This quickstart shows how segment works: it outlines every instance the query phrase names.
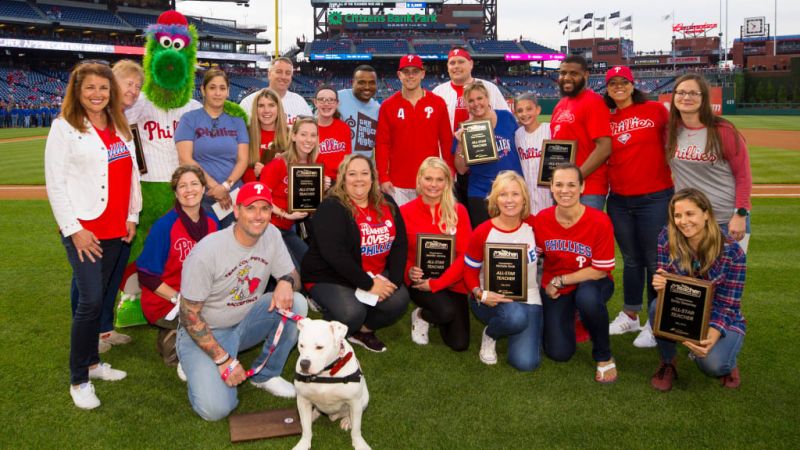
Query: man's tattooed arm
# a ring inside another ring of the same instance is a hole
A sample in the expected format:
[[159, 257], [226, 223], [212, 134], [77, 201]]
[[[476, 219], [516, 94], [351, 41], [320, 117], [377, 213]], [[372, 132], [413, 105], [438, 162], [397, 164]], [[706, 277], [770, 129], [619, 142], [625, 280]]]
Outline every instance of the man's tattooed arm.
[[199, 347], [215, 362], [224, 357], [227, 353], [216, 340], [209, 326], [202, 318], [201, 311], [205, 302], [187, 300], [184, 296], [180, 298], [180, 323]]

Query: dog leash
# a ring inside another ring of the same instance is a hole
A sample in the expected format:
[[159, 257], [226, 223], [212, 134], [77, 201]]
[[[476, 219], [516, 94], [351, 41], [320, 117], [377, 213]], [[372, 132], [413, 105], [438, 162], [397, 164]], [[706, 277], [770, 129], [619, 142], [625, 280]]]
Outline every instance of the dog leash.
[[[289, 311], [279, 309], [277, 311], [282, 317], [269, 348], [267, 357], [265, 359], [261, 364], [246, 371], [246, 378], [250, 378], [259, 373], [265, 367], [276, 348], [285, 327], [286, 321], [291, 320], [297, 322], [305, 317], [301, 315], [293, 313]], [[234, 359], [232, 363], [228, 366], [221, 376], [224, 382], [227, 379], [239, 363], [238, 359]]]

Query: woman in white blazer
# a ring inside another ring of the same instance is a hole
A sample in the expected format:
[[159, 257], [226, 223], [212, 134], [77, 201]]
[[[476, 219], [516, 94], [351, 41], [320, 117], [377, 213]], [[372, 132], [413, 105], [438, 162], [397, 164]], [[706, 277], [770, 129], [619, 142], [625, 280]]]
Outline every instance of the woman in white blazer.
[[89, 410], [100, 405], [90, 379], [114, 381], [124, 378], [127, 374], [100, 362], [98, 352], [100, 317], [104, 296], [110, 290], [116, 291], [119, 286], [111, 286], [111, 274], [127, 262], [130, 242], [135, 234], [141, 203], [139, 176], [130, 129], [122, 111], [119, 91], [110, 68], [105, 63], [85, 62], [75, 66], [70, 76], [60, 115], [52, 124], [45, 148], [45, 172], [47, 193], [78, 288], [78, 304], [73, 316], [70, 353], [71, 395], [76, 406]]

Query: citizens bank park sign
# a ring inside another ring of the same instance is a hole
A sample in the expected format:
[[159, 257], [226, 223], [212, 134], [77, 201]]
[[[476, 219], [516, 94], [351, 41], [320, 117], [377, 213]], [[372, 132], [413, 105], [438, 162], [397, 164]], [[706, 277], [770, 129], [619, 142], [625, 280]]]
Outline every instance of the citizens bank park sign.
[[348, 24], [377, 23], [401, 23], [405, 24], [416, 23], [438, 23], [437, 14], [347, 14], [337, 11], [333, 11], [328, 13], [327, 19], [328, 25], [333, 26]]

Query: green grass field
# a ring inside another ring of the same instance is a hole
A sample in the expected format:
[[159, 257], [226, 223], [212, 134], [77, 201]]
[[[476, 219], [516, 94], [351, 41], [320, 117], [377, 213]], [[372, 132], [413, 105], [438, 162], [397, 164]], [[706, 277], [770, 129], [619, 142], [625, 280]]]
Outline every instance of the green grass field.
[[[796, 448], [800, 435], [796, 417], [800, 401], [800, 361], [797, 349], [797, 310], [796, 255], [800, 254], [797, 226], [800, 215], [800, 200], [756, 199], [753, 212], [753, 235], [744, 307], [749, 329], [739, 361], [743, 383], [738, 391], [723, 390], [715, 379], [704, 377], [681, 351], [678, 362], [679, 378], [672, 392], [662, 395], [649, 387], [649, 378], [657, 366], [656, 349], [637, 349], [632, 346], [633, 334], [612, 337], [612, 348], [619, 367], [619, 381], [606, 387], [594, 383], [589, 344], [582, 344], [572, 361], [560, 364], [546, 359], [535, 373], [518, 373], [505, 362], [506, 342], [501, 339], [498, 349], [501, 360], [495, 367], [481, 364], [477, 355], [482, 327], [473, 321], [471, 346], [466, 353], [449, 352], [434, 331], [429, 347], [418, 347], [410, 341], [409, 316], [380, 333], [390, 350], [382, 355], [357, 350], [372, 396], [362, 424], [366, 440], [376, 449], [664, 448]], [[104, 405], [91, 413], [75, 409], [68, 394], [68, 358], [70, 315], [68, 295], [70, 271], [46, 201], [0, 201], [0, 245], [4, 256], [0, 261], [0, 342], [4, 343], [0, 414], [5, 417], [0, 439], [3, 448], [229, 448], [228, 422], [206, 423], [193, 414], [186, 396], [186, 387], [155, 353], [155, 330], [146, 326], [128, 329], [135, 342], [111, 350], [102, 359], [128, 372], [128, 378], [116, 383], [98, 382], [94, 385]], [[239, 390], [239, 413], [294, 406], [294, 402], [275, 398], [247, 384]], [[349, 449], [349, 435], [323, 417], [315, 425], [315, 449]], [[239, 445], [235, 448], [287, 449], [297, 443], [296, 436]], [[608, 307], [613, 317], [621, 307], [621, 285]], [[290, 377], [297, 353], [292, 352], [284, 375]], [[249, 364], [256, 355], [252, 350], [241, 358]]]

